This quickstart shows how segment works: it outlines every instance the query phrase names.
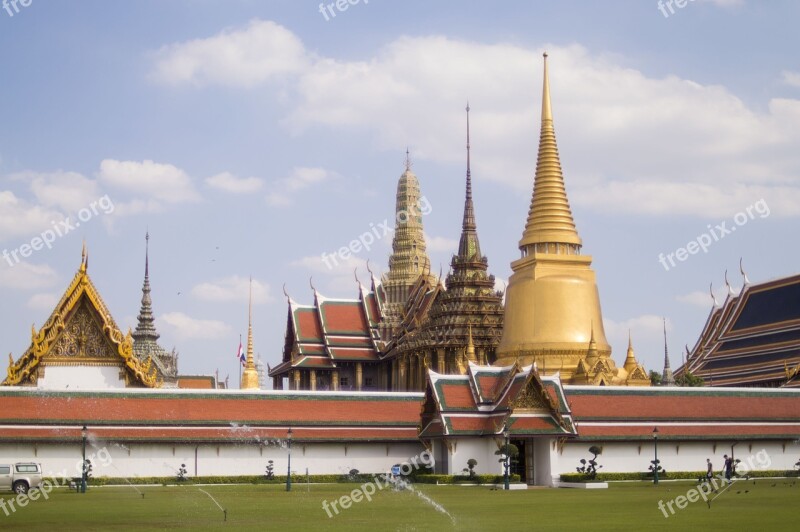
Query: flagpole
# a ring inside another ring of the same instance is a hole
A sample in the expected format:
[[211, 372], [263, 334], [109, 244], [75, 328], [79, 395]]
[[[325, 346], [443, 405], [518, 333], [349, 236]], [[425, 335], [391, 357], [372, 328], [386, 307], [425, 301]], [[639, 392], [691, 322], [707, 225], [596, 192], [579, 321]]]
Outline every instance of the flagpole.
[[241, 357], [242, 338], [240, 333], [240, 342], [239, 346], [240, 350], [237, 354], [237, 363], [239, 378], [239, 389], [241, 389], [242, 366], [240, 355]]

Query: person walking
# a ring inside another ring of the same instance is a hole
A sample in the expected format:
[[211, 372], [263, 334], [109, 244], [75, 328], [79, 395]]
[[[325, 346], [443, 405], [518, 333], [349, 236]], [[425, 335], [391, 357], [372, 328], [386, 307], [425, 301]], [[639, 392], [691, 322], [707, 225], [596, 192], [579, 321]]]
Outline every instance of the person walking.
[[729, 455], [724, 455], [724, 472], [726, 480], [730, 483], [733, 471], [733, 458], [727, 456]]

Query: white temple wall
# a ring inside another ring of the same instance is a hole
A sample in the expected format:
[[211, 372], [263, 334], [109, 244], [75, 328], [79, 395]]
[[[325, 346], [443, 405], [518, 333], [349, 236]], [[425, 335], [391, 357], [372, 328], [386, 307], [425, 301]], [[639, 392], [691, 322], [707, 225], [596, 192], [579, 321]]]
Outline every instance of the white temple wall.
[[[176, 475], [181, 464], [185, 464], [189, 476], [211, 476], [264, 475], [268, 460], [273, 460], [275, 475], [286, 475], [288, 451], [282, 447], [233, 444], [118, 444], [113, 442], [89, 441], [86, 452], [93, 464], [93, 476], [122, 477], [128, 478]], [[409, 461], [425, 451], [421, 443], [295, 443], [292, 448], [292, 470], [294, 475], [315, 474], [347, 474], [352, 468], [364, 473], [383, 473], [393, 465]], [[534, 484], [549, 485], [563, 473], [575, 473], [581, 458], [590, 459], [589, 447], [594, 444], [602, 446], [604, 452], [597, 458], [603, 472], [645, 472], [653, 458], [653, 442], [592, 442], [566, 443], [561, 450], [549, 438], [536, 439], [533, 451], [535, 463]], [[81, 443], [21, 443], [17, 444], [0, 444], [0, 462], [16, 462], [31, 461], [41, 463], [45, 474], [52, 476], [80, 476]], [[501, 475], [503, 471], [496, 455], [497, 446], [493, 438], [465, 438], [456, 440], [451, 453], [442, 442], [434, 442], [438, 473], [462, 474], [469, 458], [477, 459], [476, 473]], [[716, 472], [722, 470], [723, 454], [731, 454], [731, 441], [721, 440], [716, 442], [659, 442], [658, 453], [661, 464], [667, 471], [705, 471], [705, 458], [711, 458]], [[791, 441], [783, 442], [754, 441], [738, 443], [732, 452], [748, 469], [793, 470], [800, 457], [800, 443]]]
[[[161, 477], [176, 476], [181, 464], [185, 464], [189, 476], [217, 476], [264, 475], [268, 460], [273, 460], [275, 475], [285, 475], [287, 470], [288, 449], [279, 447], [233, 444], [149, 444], [143, 443], [121, 444], [100, 441], [87, 443], [86, 456], [92, 460], [94, 477], [123, 477], [131, 479], [154, 476]], [[345, 474], [356, 468], [362, 473], [382, 473], [390, 470], [393, 465], [410, 461], [425, 451], [421, 443], [296, 443], [292, 445], [291, 468], [294, 475], [317, 474]], [[0, 462], [19, 462], [30, 461], [41, 463], [45, 475], [54, 477], [79, 477], [83, 446], [79, 443], [59, 444], [41, 444], [0, 444]]]
[[[800, 442], [748, 441], [738, 443], [728, 440], [700, 442], [681, 442], [659, 440], [658, 445], [658, 456], [661, 465], [668, 473], [672, 471], [706, 471], [706, 457], [711, 459], [715, 471], [719, 471], [723, 468], [724, 454], [732, 455], [743, 462], [745, 468], [768, 470], [793, 470], [800, 457]], [[575, 473], [581, 459], [590, 459], [589, 447], [596, 445], [602, 447], [603, 451], [597, 458], [598, 464], [603, 466], [598, 472], [647, 472], [654, 455], [654, 441], [640, 442], [572, 442], [564, 444], [562, 453], [557, 450], [551, 452], [552, 474], [556, 480], [561, 473]]]
[[39, 377], [37, 383], [37, 389], [54, 390], [89, 390], [126, 388], [125, 380], [121, 376], [122, 368], [118, 366], [55, 366], [49, 365], [44, 367], [44, 375]]
[[491, 474], [498, 475], [503, 473], [502, 466], [499, 462], [499, 456], [493, 454], [498, 448], [493, 438], [485, 438], [475, 437], [473, 438], [462, 438], [456, 439], [448, 458], [448, 469], [447, 474], [459, 475], [464, 474], [463, 470], [467, 467], [467, 461], [472, 458], [478, 461], [474, 471], [478, 474]]

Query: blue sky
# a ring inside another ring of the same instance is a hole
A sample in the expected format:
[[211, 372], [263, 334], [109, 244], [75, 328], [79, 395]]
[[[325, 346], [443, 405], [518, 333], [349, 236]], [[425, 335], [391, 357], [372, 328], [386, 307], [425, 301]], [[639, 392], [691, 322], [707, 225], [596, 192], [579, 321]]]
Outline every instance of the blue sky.
[[[408, 146], [431, 212], [423, 217], [433, 266], [446, 268], [457, 245], [463, 204], [465, 104], [470, 100], [474, 189], [479, 236], [493, 274], [507, 281], [528, 211], [538, 143], [542, 51], [549, 50], [555, 125], [567, 187], [585, 253], [593, 256], [608, 337], [618, 364], [623, 361], [629, 327], [639, 359], [651, 370], [663, 365], [662, 315], [666, 317], [673, 368], [679, 365], [684, 344], [694, 344], [711, 307], [710, 282], [722, 301], [726, 269], [734, 291], [740, 289], [739, 257], [753, 283], [797, 273], [798, 252], [792, 244], [800, 208], [800, 70], [796, 27], [800, 7], [789, 1], [692, 0], [665, 17], [656, 1], [560, 2], [358, 2], [326, 20], [316, 1], [33, 2], [0, 12], [0, 250], [17, 251], [67, 218], [81, 224], [25, 258], [0, 260], [0, 352], [18, 357], [30, 343], [30, 324], [42, 325], [78, 267], [83, 238], [89, 246], [91, 275], [121, 328], [134, 327], [141, 294], [145, 231], [149, 228], [153, 299], [162, 346], [179, 350], [181, 373], [228, 373], [236, 383], [235, 351], [247, 327], [247, 278], [253, 276], [255, 350], [272, 365], [280, 361], [287, 310], [282, 285], [298, 303], [312, 301], [309, 279], [327, 297], [356, 297], [354, 267], [365, 284], [367, 258], [375, 271], [385, 271], [391, 243], [389, 235], [330, 270], [320, 259], [393, 216], [395, 188]], [[698, 240], [712, 243], [666, 268], [658, 260]]]

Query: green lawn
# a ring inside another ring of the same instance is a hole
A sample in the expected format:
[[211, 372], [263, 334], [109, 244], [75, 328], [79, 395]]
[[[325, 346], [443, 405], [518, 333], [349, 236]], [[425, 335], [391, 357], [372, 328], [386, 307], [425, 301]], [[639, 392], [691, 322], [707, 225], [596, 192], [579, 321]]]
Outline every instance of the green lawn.
[[[322, 508], [322, 500], [333, 501], [359, 486], [355, 484], [295, 485], [289, 494], [282, 486], [268, 485], [151, 487], [139, 488], [145, 495], [144, 499], [131, 487], [97, 487], [84, 494], [59, 489], [50, 493], [49, 499], [34, 501], [7, 516], [0, 508], [0, 529], [37, 530], [130, 530], [211, 529], [242, 530], [272, 529], [289, 530], [498, 530], [505, 521], [507, 530], [687, 530], [691, 529], [760, 530], [797, 530], [797, 505], [800, 494], [800, 483], [777, 479], [741, 481], [719, 496], [709, 508], [702, 499], [666, 518], [657, 505], [659, 500], [666, 502], [694, 487], [692, 483], [663, 483], [656, 488], [650, 484], [630, 483], [615, 484], [606, 490], [537, 489], [505, 492], [482, 487], [436, 486], [418, 486], [417, 490], [443, 507], [452, 516], [452, 520], [415, 493], [378, 490], [371, 502], [364, 500], [330, 518]], [[214, 497], [227, 512], [227, 522], [218, 506], [201, 489]], [[14, 494], [8, 493], [2, 496], [7, 502]]]

